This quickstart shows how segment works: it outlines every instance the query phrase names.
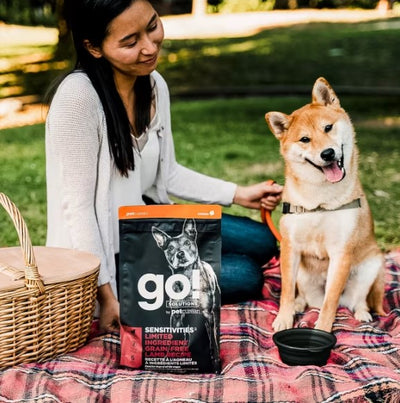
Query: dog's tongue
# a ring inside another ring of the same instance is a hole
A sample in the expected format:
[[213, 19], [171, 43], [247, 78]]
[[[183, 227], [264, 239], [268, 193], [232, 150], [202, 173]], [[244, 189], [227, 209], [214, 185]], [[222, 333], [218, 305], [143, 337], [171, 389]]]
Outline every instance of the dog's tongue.
[[322, 168], [327, 180], [332, 183], [338, 182], [342, 180], [343, 179], [345, 175], [345, 171], [343, 167], [340, 167], [339, 163], [336, 161], [330, 165]]

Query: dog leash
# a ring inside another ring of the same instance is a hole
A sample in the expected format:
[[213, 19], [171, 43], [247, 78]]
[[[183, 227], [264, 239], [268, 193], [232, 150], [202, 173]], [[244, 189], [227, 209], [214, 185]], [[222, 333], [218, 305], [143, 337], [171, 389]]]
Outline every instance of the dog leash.
[[[262, 222], [267, 225], [270, 229], [273, 235], [274, 235], [278, 242], [281, 242], [281, 235], [280, 233], [274, 224], [272, 219], [271, 212], [272, 211], [267, 210], [263, 207], [260, 208], [261, 218]], [[267, 183], [268, 185], [272, 185], [276, 182], [272, 180], [268, 180]]]

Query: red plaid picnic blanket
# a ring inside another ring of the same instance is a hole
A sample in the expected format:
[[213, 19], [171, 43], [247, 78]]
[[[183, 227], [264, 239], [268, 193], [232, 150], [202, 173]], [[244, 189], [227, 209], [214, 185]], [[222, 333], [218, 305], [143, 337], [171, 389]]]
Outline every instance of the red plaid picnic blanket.
[[[20, 365], [0, 372], [0, 402], [165, 402], [400, 402], [400, 250], [386, 254], [386, 288], [385, 307], [389, 314], [385, 317], [375, 317], [372, 323], [361, 323], [355, 320], [351, 312], [344, 308], [339, 308], [333, 330], [337, 338], [337, 344], [325, 366], [287, 366], [281, 362], [277, 349], [272, 340], [272, 322], [277, 313], [280, 287], [279, 261], [272, 261], [265, 270], [264, 296], [262, 300], [224, 306], [221, 315], [221, 348], [222, 374], [179, 375], [123, 369], [119, 367], [120, 342], [118, 334], [99, 335], [94, 331], [86, 345], [77, 351], [40, 364]], [[296, 316], [296, 326], [312, 326], [318, 314], [314, 308]]]

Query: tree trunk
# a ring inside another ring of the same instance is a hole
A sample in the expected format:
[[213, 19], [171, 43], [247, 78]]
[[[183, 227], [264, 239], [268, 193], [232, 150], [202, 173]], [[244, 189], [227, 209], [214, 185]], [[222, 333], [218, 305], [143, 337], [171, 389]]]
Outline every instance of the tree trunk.
[[67, 24], [64, 18], [62, 13], [63, 5], [63, 0], [57, 0], [56, 4], [57, 24], [59, 34], [58, 37], [58, 42], [56, 51], [54, 57], [57, 60], [72, 60], [74, 56], [74, 50], [73, 43], [70, 31], [67, 26]]
[[379, 0], [379, 1], [376, 8], [379, 10], [384, 11], [388, 11], [392, 9], [393, 7], [393, 1], [391, 0]]
[[207, 8], [207, 0], [193, 0], [192, 3], [192, 14], [195, 16], [203, 16], [206, 14]]

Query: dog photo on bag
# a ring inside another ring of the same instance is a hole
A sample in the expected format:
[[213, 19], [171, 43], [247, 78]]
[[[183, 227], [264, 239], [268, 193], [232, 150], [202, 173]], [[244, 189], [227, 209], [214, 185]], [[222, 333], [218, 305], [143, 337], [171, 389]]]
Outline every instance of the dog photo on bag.
[[331, 332], [339, 304], [354, 312], [355, 319], [362, 321], [372, 321], [371, 310], [380, 315], [385, 315], [383, 307], [384, 283], [384, 259], [374, 237], [373, 219], [358, 175], [359, 153], [356, 143], [353, 125], [348, 115], [342, 107], [336, 94], [325, 78], [318, 78], [312, 88], [312, 102], [300, 108], [289, 115], [281, 112], [268, 112], [265, 117], [271, 131], [280, 142], [280, 151], [285, 163], [285, 183], [282, 196], [284, 213], [280, 220], [281, 240], [281, 268], [282, 286], [279, 311], [272, 328], [277, 331], [293, 327], [295, 313], [304, 311], [307, 306], [321, 309], [315, 328]]
[[[154, 226], [152, 228], [153, 237], [156, 241], [158, 246], [164, 253], [172, 274], [181, 274], [192, 284], [196, 286], [196, 290], [192, 289], [190, 293], [186, 296], [184, 300], [177, 300], [171, 297], [169, 301], [170, 306], [185, 306], [190, 307], [191, 301], [196, 298], [199, 302], [198, 305], [206, 327], [209, 340], [210, 352], [212, 360], [219, 356], [219, 346], [217, 332], [217, 325], [218, 321], [215, 314], [215, 310], [217, 307], [217, 297], [220, 293], [217, 277], [213, 269], [207, 262], [201, 261], [198, 250], [197, 243], [197, 233], [195, 220], [191, 219], [184, 222], [182, 232], [176, 236], [171, 236]], [[177, 309], [171, 314], [170, 321], [170, 327], [184, 327], [185, 323], [185, 316], [190, 315], [185, 309]], [[178, 295], [182, 292], [183, 285], [180, 281], [173, 284], [173, 289]]]

